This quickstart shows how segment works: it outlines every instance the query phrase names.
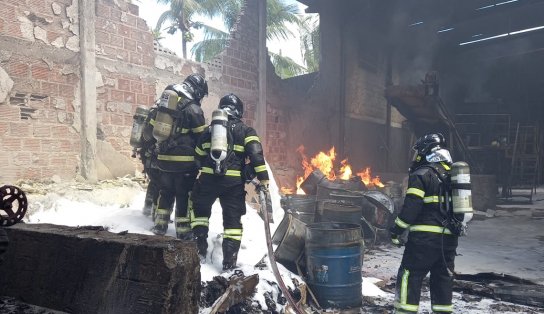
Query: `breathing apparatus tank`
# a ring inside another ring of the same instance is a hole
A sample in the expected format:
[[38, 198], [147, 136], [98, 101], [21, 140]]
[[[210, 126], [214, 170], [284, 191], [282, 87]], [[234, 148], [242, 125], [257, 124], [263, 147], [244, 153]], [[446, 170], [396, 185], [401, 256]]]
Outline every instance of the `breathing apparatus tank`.
[[453, 214], [464, 214], [463, 225], [464, 225], [472, 219], [473, 215], [472, 200], [470, 170], [469, 165], [465, 162], [460, 161], [452, 164], [451, 171], [452, 199], [453, 207]]
[[149, 112], [147, 107], [141, 105], [137, 107], [135, 113], [133, 117], [133, 122], [130, 139], [130, 145], [135, 148], [140, 148], [142, 145], [142, 140], [143, 132], [145, 125], [145, 120]]
[[162, 94], [159, 102], [157, 115], [155, 120], [155, 124], [153, 130], [153, 137], [159, 142], [166, 140], [170, 135], [173, 128], [174, 118], [168, 111], [172, 110], [176, 110], [178, 101], [178, 95], [175, 91], [169, 90], [165, 90]]
[[217, 109], [212, 112], [211, 131], [211, 140], [210, 155], [216, 166], [214, 171], [217, 175], [221, 173], [221, 162], [224, 161], [227, 156], [228, 152], [228, 134], [227, 130], [228, 118], [227, 112], [221, 109]]

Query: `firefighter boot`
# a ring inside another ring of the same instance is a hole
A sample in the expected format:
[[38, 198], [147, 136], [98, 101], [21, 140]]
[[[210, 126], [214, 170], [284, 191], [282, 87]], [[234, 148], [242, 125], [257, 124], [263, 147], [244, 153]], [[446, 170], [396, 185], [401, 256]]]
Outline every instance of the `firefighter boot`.
[[208, 228], [203, 226], [198, 226], [192, 229], [192, 231], [197, 245], [198, 252], [200, 259], [200, 263], [205, 263], [206, 259], [208, 244], [207, 240], [208, 234]]
[[176, 237], [181, 240], [192, 240], [194, 237], [191, 230], [190, 223], [190, 219], [186, 217], [176, 217]]
[[223, 270], [228, 270], [233, 269], [236, 267], [237, 257], [240, 246], [240, 241], [227, 238], [225, 239], [224, 237], [222, 245], [223, 257]]
[[144, 203], [144, 206], [142, 211], [143, 215], [148, 216], [150, 216], [152, 212], [153, 208], [153, 199], [149, 192], [146, 195]]

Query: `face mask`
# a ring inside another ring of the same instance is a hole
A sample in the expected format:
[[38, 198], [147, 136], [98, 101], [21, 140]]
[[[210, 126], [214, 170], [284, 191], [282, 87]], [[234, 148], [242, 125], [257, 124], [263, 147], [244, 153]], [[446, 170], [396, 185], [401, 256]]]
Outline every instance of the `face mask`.
[[438, 149], [425, 156], [428, 162], [446, 162], [451, 164], [452, 163], [452, 159], [449, 151], [445, 149]]

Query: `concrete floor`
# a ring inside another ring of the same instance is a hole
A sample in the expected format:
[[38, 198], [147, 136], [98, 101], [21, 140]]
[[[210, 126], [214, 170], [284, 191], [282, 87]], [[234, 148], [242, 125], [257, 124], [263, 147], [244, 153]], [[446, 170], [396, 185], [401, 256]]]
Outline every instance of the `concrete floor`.
[[544, 284], [544, 218], [536, 218], [524, 216], [514, 216], [510, 217], [497, 217], [471, 222], [468, 236], [460, 238], [458, 250], [459, 255], [456, 259], [456, 271], [460, 273], [471, 274], [482, 272], [491, 272], [508, 274]]

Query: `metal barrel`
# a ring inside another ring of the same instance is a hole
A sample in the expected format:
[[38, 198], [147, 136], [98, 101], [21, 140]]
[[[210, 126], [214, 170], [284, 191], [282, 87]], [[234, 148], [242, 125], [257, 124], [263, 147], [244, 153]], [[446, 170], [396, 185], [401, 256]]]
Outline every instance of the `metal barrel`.
[[316, 200], [315, 195], [299, 195], [294, 194], [290, 195], [287, 195], [281, 198], [280, 203], [282, 207], [286, 212], [283, 219], [278, 226], [272, 238], [273, 244], [279, 244], [286, 233], [289, 221], [288, 217], [288, 213], [297, 218], [301, 221], [306, 224], [314, 222], [314, 218], [316, 207]]
[[302, 258], [304, 252], [306, 228], [306, 224], [290, 213], [286, 213], [287, 225], [286, 231], [275, 251], [274, 256], [277, 262], [281, 263], [285, 267], [292, 272], [299, 273], [297, 265], [299, 260]]
[[330, 199], [328, 200], [322, 200], [318, 202], [315, 220], [317, 222], [345, 222], [350, 223], [359, 222], [361, 218], [362, 214], [362, 208], [359, 206], [344, 202]]
[[362, 265], [363, 243], [360, 224], [329, 222], [309, 224], [306, 231], [305, 244], [306, 265], [308, 278], [307, 282], [322, 309], [328, 308], [343, 309], [360, 307], [362, 303], [362, 276], [361, 271]]

